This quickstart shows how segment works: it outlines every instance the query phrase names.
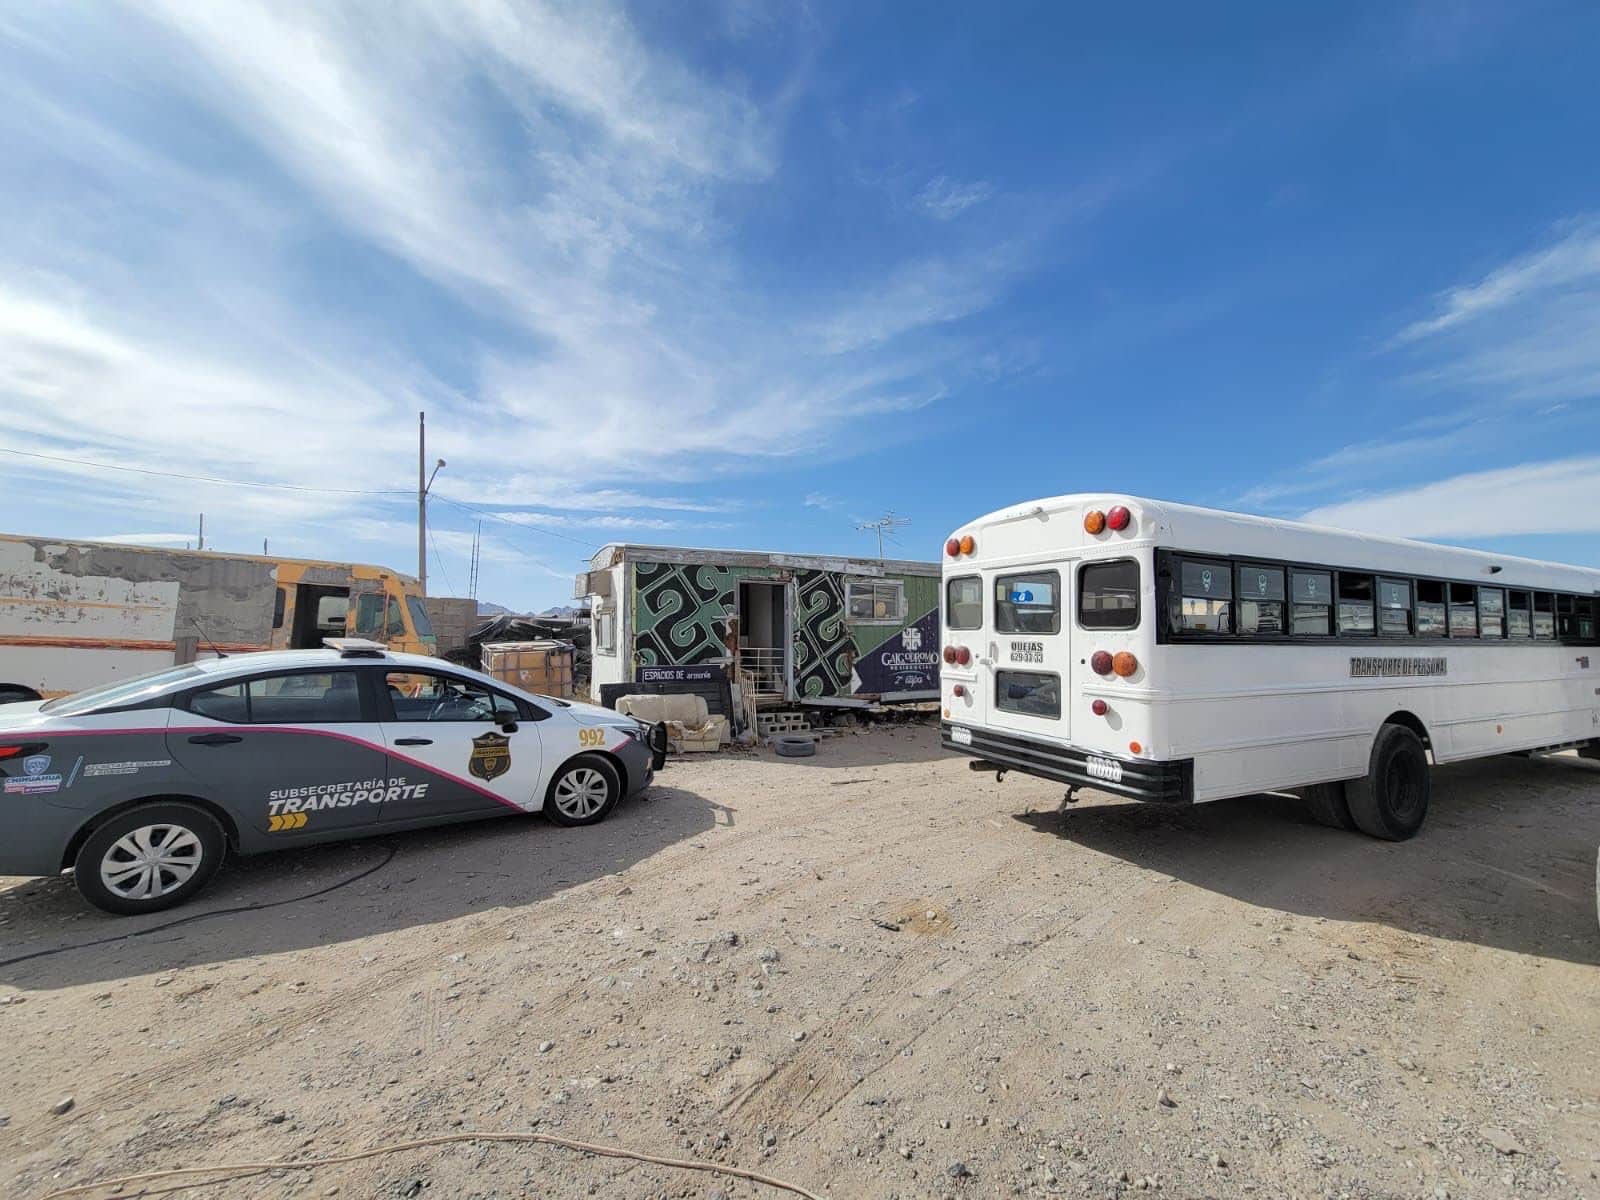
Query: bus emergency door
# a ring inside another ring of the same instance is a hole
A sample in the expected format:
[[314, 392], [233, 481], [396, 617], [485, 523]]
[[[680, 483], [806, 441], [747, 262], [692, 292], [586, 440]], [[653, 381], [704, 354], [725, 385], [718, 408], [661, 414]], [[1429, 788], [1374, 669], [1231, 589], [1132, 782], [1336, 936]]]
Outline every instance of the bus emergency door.
[[1055, 563], [1046, 567], [1011, 567], [985, 573], [993, 621], [979, 669], [989, 677], [984, 679], [989, 726], [1026, 735], [1069, 739], [1068, 687], [1071, 675], [1069, 606], [1065, 591], [1072, 577], [1071, 564]]

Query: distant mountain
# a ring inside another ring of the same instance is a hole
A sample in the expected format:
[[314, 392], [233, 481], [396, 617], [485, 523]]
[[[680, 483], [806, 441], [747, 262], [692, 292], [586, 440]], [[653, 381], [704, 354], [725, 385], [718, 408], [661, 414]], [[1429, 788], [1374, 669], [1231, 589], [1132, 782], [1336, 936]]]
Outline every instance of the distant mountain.
[[508, 614], [512, 610], [500, 605], [480, 600], [477, 607], [478, 615], [483, 616], [495, 616]]
[[541, 617], [565, 620], [574, 620], [587, 610], [574, 606], [556, 606], [535, 615]]

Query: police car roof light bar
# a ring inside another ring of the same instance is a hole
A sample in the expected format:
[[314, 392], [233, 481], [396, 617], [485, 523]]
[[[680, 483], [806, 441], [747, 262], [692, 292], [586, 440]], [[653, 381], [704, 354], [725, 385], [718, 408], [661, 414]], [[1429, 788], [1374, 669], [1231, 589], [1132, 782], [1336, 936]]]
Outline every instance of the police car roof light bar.
[[381, 658], [385, 656], [387, 648], [384, 644], [361, 638], [344, 638], [331, 637], [322, 639], [325, 647], [338, 651], [342, 658]]

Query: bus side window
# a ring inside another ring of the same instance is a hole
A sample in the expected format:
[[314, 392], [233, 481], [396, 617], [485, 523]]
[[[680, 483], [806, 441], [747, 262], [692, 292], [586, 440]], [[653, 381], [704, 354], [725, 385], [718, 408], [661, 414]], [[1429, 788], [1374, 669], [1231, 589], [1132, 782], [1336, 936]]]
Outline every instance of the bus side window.
[[1172, 625], [1175, 630], [1184, 632], [1220, 634], [1231, 633], [1232, 572], [1228, 563], [1197, 560], [1183, 560], [1181, 564], [1179, 591], [1173, 599]]
[[1329, 572], [1292, 571], [1291, 576], [1291, 634], [1325, 636], [1329, 634], [1332, 597], [1332, 578]]
[[355, 635], [360, 637], [375, 638], [382, 636], [382, 621], [384, 597], [381, 593], [366, 592], [359, 595], [357, 599], [356, 610]]
[[1445, 583], [1420, 579], [1417, 583], [1416, 631], [1419, 636], [1434, 637], [1446, 636], [1448, 626], [1445, 593]]
[[1576, 621], [1574, 609], [1574, 596], [1559, 593], [1556, 597], [1557, 636], [1564, 639], [1576, 639]]
[[1412, 633], [1411, 588], [1410, 582], [1379, 578], [1378, 583], [1379, 617], [1379, 632], [1386, 636], [1408, 636]]
[[1375, 630], [1374, 585], [1372, 576], [1340, 572], [1339, 577], [1338, 630], [1341, 635], [1371, 635]]
[[391, 595], [387, 601], [387, 610], [385, 634], [385, 638], [405, 638], [405, 624], [399, 599]]
[[1500, 639], [1505, 637], [1504, 617], [1505, 593], [1499, 588], [1480, 588], [1478, 592], [1479, 618], [1479, 629], [1482, 637]]
[[1576, 601], [1576, 609], [1577, 639], [1585, 643], [1590, 643], [1596, 641], [1596, 611], [1599, 606], [1595, 597], [1579, 597]]
[[1509, 596], [1507, 614], [1507, 631], [1511, 638], [1527, 638], [1531, 637], [1530, 594], [1525, 591], [1510, 591]]
[[1533, 635], [1536, 639], [1553, 639], [1555, 630], [1553, 597], [1551, 593], [1539, 592], [1534, 594]]
[[1236, 590], [1239, 606], [1239, 630], [1241, 634], [1279, 635], [1284, 632], [1283, 618], [1285, 594], [1285, 574], [1283, 568], [1242, 564], [1237, 567]]
[[1476, 589], [1474, 585], [1452, 583], [1448, 585], [1449, 591], [1449, 637], [1454, 638], [1472, 638], [1478, 635], [1476, 599]]

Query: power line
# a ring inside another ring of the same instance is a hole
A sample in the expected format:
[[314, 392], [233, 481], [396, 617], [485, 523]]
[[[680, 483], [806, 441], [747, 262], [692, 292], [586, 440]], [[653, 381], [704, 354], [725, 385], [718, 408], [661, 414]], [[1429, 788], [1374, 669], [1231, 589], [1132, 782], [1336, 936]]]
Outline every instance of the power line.
[[443, 557], [438, 545], [434, 530], [430, 527], [428, 532], [435, 556], [435, 560], [440, 572], [443, 576], [452, 596], [457, 594], [456, 590], [445, 566]]
[[22, 457], [63, 464], [188, 481], [213, 483], [234, 486], [305, 492], [352, 495], [412, 495], [408, 489], [363, 489], [333, 488], [225, 478], [140, 468], [26, 451], [0, 445], [0, 452]]
[[449, 504], [488, 519], [495, 520], [522, 530], [534, 532], [565, 540], [581, 546], [592, 553], [596, 547], [593, 541], [571, 536], [551, 529], [535, 525], [529, 521], [509, 519], [491, 510], [437, 494], [433, 499]]

